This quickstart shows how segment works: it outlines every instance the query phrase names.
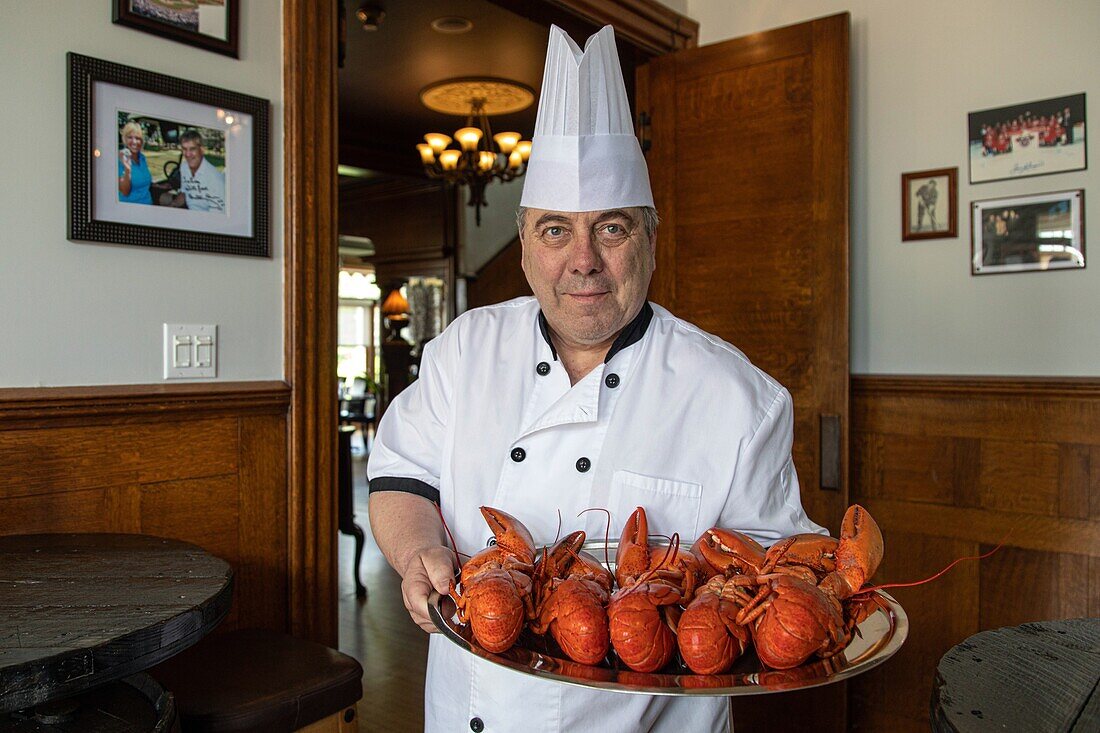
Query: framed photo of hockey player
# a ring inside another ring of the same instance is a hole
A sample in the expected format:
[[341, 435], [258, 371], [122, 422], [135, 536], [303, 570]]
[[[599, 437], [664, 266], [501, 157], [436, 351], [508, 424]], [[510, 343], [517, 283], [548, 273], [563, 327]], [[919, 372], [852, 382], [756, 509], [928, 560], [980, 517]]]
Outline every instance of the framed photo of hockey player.
[[1084, 190], [1074, 190], [971, 202], [972, 275], [1067, 269], [1083, 269], [1085, 264], [1084, 215]]
[[970, 184], [1082, 170], [1087, 168], [1086, 139], [1086, 95], [1082, 93], [970, 113], [968, 117]]
[[68, 239], [72, 239], [265, 257], [269, 255], [268, 189], [269, 101], [258, 98], [72, 53], [68, 55], [69, 89], [69, 202]]
[[958, 168], [946, 168], [902, 174], [902, 241], [958, 237]]

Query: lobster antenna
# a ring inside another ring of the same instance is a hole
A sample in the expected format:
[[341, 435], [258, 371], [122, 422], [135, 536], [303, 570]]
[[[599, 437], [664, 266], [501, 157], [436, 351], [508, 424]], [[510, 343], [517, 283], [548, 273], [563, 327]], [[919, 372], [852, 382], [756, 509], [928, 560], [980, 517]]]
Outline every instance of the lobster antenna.
[[956, 565], [966, 560], [980, 560], [988, 558], [999, 550], [1004, 546], [1004, 539], [998, 545], [991, 550], [983, 554], [974, 556], [968, 556], [957, 558], [937, 573], [925, 579], [911, 582], [888, 583], [864, 588], [859, 591], [860, 595], [877, 591], [889, 588], [908, 587], [921, 585], [935, 580], [942, 576], [950, 570]]
[[447, 524], [442, 512], [441, 505], [437, 504], [436, 506], [445, 532], [451, 544], [454, 553], [457, 566], [461, 567], [462, 564], [456, 544], [452, 534]]
[[562, 517], [560, 507], [557, 511], [558, 523], [554, 541], [550, 544], [555, 544], [560, 539], [561, 535], [560, 535], [562, 528]]
[[583, 514], [590, 511], [603, 511], [607, 516], [607, 520], [605, 532], [605, 541], [604, 545], [605, 559], [605, 567], [610, 567], [609, 555], [608, 550], [611, 519], [611, 514], [609, 510], [599, 507], [593, 507], [580, 511], [577, 516], [579, 517]]

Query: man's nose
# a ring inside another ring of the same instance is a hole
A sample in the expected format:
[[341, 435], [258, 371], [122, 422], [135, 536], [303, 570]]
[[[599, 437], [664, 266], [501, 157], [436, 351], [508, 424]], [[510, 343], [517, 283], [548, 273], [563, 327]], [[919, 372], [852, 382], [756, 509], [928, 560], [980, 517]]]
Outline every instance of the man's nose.
[[584, 275], [600, 272], [604, 267], [598, 243], [591, 232], [582, 231], [577, 233], [571, 248], [569, 265], [572, 272]]

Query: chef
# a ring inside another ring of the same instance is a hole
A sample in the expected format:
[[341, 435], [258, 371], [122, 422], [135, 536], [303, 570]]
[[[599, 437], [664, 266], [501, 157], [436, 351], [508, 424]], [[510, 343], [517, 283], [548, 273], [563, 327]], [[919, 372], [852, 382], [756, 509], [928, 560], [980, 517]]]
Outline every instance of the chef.
[[[425, 347], [418, 379], [395, 399], [381, 422], [368, 465], [371, 526], [380, 548], [401, 576], [404, 601], [413, 619], [429, 632], [435, 630], [425, 611], [430, 589], [445, 593], [456, 569], [441, 517], [451, 531], [458, 551], [470, 556], [493, 537], [478, 508], [492, 505], [521, 519], [541, 546], [566, 532], [583, 528], [592, 539], [604, 537], [605, 514], [579, 512], [592, 506], [609, 509], [616, 535], [636, 506], [646, 507], [651, 533], [678, 534], [688, 544], [711, 526], [737, 527], [766, 544], [798, 532], [823, 531], [804, 514], [791, 455], [793, 418], [790, 394], [731, 345], [645, 300], [654, 267], [656, 215], [645, 162], [635, 135], [611, 26], [590, 37], [583, 52], [559, 27], [551, 28], [543, 85], [519, 217], [523, 269], [535, 295], [465, 312]], [[642, 696], [583, 688], [527, 676], [479, 659], [437, 634], [431, 637], [425, 695], [425, 722], [428, 731], [727, 731], [728, 710], [726, 698]]]

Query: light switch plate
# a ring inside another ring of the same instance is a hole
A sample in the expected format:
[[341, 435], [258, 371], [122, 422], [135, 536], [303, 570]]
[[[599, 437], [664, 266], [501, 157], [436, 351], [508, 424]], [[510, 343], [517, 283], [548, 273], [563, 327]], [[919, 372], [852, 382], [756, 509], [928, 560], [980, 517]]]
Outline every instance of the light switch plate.
[[216, 377], [217, 351], [217, 325], [180, 324], [163, 324], [164, 379], [211, 378]]

